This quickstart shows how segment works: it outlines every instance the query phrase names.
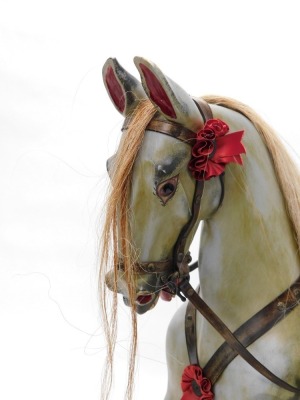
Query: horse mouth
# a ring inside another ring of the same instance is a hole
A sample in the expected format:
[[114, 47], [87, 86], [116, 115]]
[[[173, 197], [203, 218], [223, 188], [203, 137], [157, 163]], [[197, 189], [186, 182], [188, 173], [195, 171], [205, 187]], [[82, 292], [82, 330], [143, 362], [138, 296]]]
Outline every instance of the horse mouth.
[[167, 287], [164, 287], [160, 292], [160, 298], [165, 301], [169, 302], [174, 298], [175, 294], [170, 291]]
[[[144, 292], [138, 292], [135, 301], [135, 309], [138, 314], [144, 314], [148, 311], [155, 307], [159, 298], [158, 294], [156, 293]], [[126, 306], [130, 306], [130, 304], [129, 299], [125, 296], [123, 296], [123, 301]]]
[[144, 306], [152, 302], [154, 295], [149, 293], [140, 293], [136, 298], [136, 303], [140, 306]]

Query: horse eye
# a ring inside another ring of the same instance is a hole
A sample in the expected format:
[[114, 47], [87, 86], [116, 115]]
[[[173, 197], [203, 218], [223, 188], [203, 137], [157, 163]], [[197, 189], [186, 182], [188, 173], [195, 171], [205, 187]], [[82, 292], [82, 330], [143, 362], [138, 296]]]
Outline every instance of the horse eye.
[[164, 181], [159, 184], [156, 189], [156, 194], [161, 200], [164, 206], [170, 198], [172, 198], [176, 191], [178, 183], [178, 176], [175, 177], [171, 178]]
[[165, 183], [161, 189], [162, 194], [167, 196], [171, 194], [175, 190], [175, 186], [171, 183], [166, 183], [166, 185]]

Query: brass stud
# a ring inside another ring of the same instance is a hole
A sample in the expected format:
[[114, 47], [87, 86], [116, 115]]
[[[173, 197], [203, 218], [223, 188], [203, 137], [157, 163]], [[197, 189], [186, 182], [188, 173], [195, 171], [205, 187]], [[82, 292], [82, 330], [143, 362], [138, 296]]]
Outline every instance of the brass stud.
[[300, 288], [295, 288], [293, 291], [293, 293], [296, 298], [300, 297]]
[[153, 263], [149, 263], [148, 266], [148, 268], [147, 268], [149, 272], [153, 272], [155, 268], [155, 267]]
[[182, 262], [184, 257], [183, 253], [179, 253], [177, 257], [178, 262]]
[[286, 309], [286, 307], [284, 303], [282, 302], [278, 302], [277, 305], [277, 309], [280, 311], [285, 311]]

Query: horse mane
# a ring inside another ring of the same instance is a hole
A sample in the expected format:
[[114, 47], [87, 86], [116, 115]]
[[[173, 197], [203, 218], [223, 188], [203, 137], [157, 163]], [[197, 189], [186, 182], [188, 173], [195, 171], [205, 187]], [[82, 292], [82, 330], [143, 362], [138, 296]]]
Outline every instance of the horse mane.
[[255, 111], [248, 106], [240, 102], [233, 99], [219, 96], [210, 95], [202, 97], [206, 102], [224, 107], [230, 109], [239, 113], [246, 117], [254, 126], [262, 138], [267, 148], [272, 159], [277, 180], [282, 193], [288, 215], [294, 234], [298, 249], [300, 249], [300, 178], [299, 169], [291, 157], [276, 133]]
[[[132, 326], [132, 338], [130, 346], [128, 381], [126, 393], [126, 399], [131, 399], [133, 392], [133, 382], [137, 344], [137, 324], [135, 308], [135, 287], [133, 269], [136, 253], [132, 247], [129, 226], [129, 214], [128, 201], [131, 184], [131, 174], [135, 160], [142, 143], [146, 127], [156, 113], [156, 109], [149, 100], [142, 100], [131, 115], [127, 130], [123, 135], [110, 172], [111, 182], [106, 202], [105, 219], [101, 238], [99, 284], [101, 312], [103, 327], [107, 343], [107, 360], [104, 373], [101, 398], [107, 400], [112, 387], [113, 358], [117, 334], [117, 277], [118, 273], [117, 266], [117, 260], [121, 257], [124, 264], [124, 274], [128, 287]], [[233, 99], [216, 96], [204, 96], [203, 99], [209, 103], [221, 106], [236, 111], [246, 117], [254, 126], [261, 136], [267, 148], [272, 159], [279, 186], [282, 192], [287, 211], [298, 247], [300, 247], [300, 177], [298, 169], [272, 128], [257, 114], [249, 107], [244, 104]], [[114, 292], [108, 296], [105, 280], [105, 275], [111, 268], [114, 272]]]

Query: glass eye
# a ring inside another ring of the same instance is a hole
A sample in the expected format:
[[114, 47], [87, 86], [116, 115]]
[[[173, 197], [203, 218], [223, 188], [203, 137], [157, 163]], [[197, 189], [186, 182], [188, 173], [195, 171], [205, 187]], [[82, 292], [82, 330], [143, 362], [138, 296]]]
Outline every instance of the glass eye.
[[156, 194], [160, 199], [164, 205], [173, 197], [177, 189], [178, 183], [178, 176], [177, 176], [166, 180], [162, 182], [157, 186], [156, 190]]

